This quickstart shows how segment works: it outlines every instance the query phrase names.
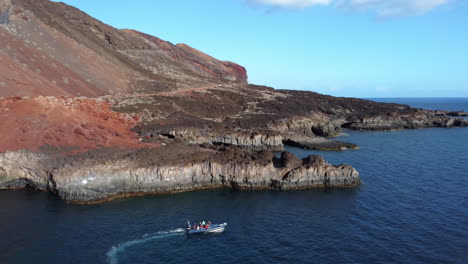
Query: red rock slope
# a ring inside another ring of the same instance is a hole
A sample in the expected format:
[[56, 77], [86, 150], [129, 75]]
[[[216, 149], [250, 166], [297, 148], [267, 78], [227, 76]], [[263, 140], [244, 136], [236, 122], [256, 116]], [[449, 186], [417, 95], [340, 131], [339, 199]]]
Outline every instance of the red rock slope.
[[135, 118], [112, 111], [108, 102], [88, 99], [78, 99], [63, 97], [37, 97], [33, 98], [12, 98], [0, 100], [0, 152], [17, 150], [21, 149], [38, 150], [46, 145], [57, 147], [72, 147], [77, 152], [93, 149], [99, 147], [112, 147], [117, 146], [134, 148], [142, 146], [137, 137], [130, 129], [138, 122]]
[[152, 36], [131, 30], [119, 30], [103, 23], [68, 5], [46, 0], [0, 0], [0, 75], [0, 97], [30, 95], [71, 95], [94, 96], [119, 93], [124, 94], [138, 92], [161, 92], [189, 86], [199, 86], [226, 82], [247, 83], [247, 75], [243, 67], [233, 63], [220, 61], [185, 45], [175, 45]]

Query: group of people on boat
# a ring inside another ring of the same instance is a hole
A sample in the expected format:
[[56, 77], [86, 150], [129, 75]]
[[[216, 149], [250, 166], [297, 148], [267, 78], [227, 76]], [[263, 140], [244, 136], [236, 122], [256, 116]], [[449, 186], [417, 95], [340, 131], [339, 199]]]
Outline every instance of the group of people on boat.
[[211, 223], [212, 225], [211, 221], [205, 222], [206, 221], [201, 221], [203, 222], [195, 223], [194, 222], [193, 227], [191, 226], [189, 222], [188, 223], [187, 230], [197, 230], [206, 229], [210, 228]]

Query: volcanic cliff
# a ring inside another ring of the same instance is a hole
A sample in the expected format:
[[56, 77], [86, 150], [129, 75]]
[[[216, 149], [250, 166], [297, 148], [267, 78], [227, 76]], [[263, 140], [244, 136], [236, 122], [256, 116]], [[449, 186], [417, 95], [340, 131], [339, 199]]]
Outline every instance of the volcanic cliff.
[[42, 0], [0, 0], [0, 98], [0, 189], [17, 189], [29, 186], [51, 192], [68, 201], [89, 203], [124, 196], [218, 187], [258, 189], [294, 189], [318, 187], [349, 187], [361, 184], [358, 172], [348, 165], [332, 166], [316, 155], [302, 160], [287, 152], [275, 157], [272, 150], [282, 151], [286, 144], [308, 149], [335, 150], [356, 149], [356, 145], [331, 139], [343, 129], [386, 130], [431, 127], [468, 126], [467, 120], [451, 118], [454, 113], [416, 109], [403, 105], [378, 103], [360, 99], [332, 97], [311, 92], [281, 90], [248, 84], [246, 68], [231, 62], [218, 60], [185, 44], [174, 44], [135, 30], [113, 28], [66, 4]]

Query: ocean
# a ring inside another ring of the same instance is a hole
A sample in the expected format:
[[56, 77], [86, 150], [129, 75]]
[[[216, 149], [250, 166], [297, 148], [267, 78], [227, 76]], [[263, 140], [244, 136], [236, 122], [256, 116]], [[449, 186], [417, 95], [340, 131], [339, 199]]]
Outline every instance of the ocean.
[[[47, 263], [143, 263], [373, 263], [408, 263], [417, 264], [468, 263], [468, 128], [435, 128], [386, 132], [368, 132], [346, 131], [337, 139], [358, 144], [360, 149], [341, 152], [319, 152], [288, 148], [292, 152], [301, 157], [313, 154], [323, 155], [331, 164], [347, 163], [359, 170], [363, 183], [361, 187], [348, 189], [320, 189], [297, 191], [249, 191], [209, 190], [178, 194], [149, 196], [123, 199], [97, 205], [78, 205], [68, 204], [51, 195], [30, 190], [0, 192], [0, 263], [10, 264]], [[447, 110], [468, 110], [468, 99], [373, 99], [377, 101], [402, 103], [421, 108]], [[203, 220], [228, 224], [226, 231], [222, 234], [189, 236], [180, 228], [188, 220]]]

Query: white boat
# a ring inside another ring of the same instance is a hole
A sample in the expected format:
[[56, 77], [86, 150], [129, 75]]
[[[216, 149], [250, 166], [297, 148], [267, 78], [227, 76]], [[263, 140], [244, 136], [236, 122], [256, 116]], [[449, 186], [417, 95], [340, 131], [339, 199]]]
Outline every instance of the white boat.
[[200, 229], [189, 228], [185, 229], [187, 230], [187, 234], [191, 234], [208, 233], [220, 233], [224, 231], [227, 225], [227, 223], [222, 223], [224, 224], [211, 224], [204, 227], [198, 228]]

